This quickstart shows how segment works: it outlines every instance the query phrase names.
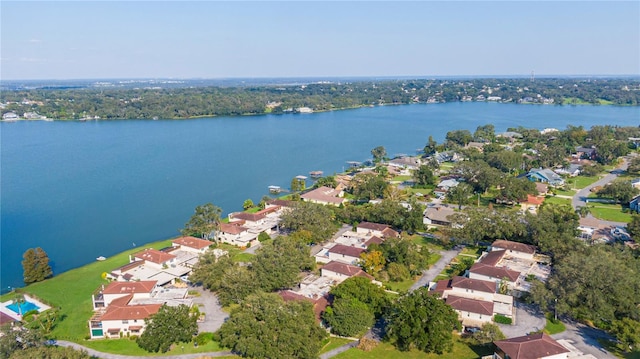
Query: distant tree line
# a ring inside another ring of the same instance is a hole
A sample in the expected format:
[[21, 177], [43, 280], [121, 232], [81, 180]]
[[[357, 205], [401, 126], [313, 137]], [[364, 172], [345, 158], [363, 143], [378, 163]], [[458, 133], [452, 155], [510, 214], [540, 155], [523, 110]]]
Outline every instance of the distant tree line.
[[317, 111], [324, 111], [376, 105], [490, 100], [517, 103], [574, 104], [608, 104], [637, 106], [640, 102], [640, 81], [636, 79], [584, 79], [551, 78], [547, 79], [495, 79], [439, 80], [430, 79], [333, 83], [314, 83], [306, 85], [272, 85], [233, 87], [222, 87], [208, 86], [189, 88], [131, 89], [102, 89], [92, 88], [48, 89], [44, 88], [14, 91], [1, 91], [0, 102], [9, 103], [4, 111], [15, 111], [19, 113], [34, 111], [53, 119], [77, 119], [98, 116], [102, 119], [173, 119], [214, 116], [259, 115], [257, 114], [296, 112], [298, 108], [307, 107]]

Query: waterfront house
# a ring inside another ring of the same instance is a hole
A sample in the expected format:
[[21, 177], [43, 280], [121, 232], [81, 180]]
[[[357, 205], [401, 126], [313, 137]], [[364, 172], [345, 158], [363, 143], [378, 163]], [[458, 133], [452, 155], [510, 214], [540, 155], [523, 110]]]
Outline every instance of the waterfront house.
[[260, 234], [250, 230], [242, 225], [247, 222], [243, 221], [235, 221], [230, 223], [220, 223], [218, 234], [218, 240], [222, 242], [241, 247], [245, 247], [253, 245], [257, 243], [257, 236]]
[[190, 236], [183, 236], [172, 241], [173, 248], [174, 246], [181, 250], [198, 254], [204, 254], [209, 248], [213, 243], [213, 242]]
[[301, 195], [302, 200], [308, 202], [326, 205], [331, 205], [338, 206], [343, 203], [347, 201], [344, 197], [342, 199], [343, 193], [341, 190], [328, 187], [322, 186], [318, 188], [305, 193]]

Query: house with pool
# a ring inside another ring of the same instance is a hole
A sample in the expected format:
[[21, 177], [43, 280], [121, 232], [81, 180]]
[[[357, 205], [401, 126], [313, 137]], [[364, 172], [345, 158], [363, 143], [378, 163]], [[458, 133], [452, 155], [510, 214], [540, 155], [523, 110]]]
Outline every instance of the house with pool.
[[19, 300], [15, 299], [0, 303], [0, 324], [3, 324], [16, 321], [21, 321], [23, 316], [24, 315], [29, 312], [34, 311], [41, 313], [51, 308], [51, 307], [32, 297], [26, 294]]

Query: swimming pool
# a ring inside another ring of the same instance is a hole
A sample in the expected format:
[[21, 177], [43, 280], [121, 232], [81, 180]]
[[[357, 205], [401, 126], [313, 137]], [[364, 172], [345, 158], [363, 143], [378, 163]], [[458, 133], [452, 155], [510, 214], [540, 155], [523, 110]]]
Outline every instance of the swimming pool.
[[24, 314], [32, 310], [36, 310], [40, 309], [40, 307], [31, 302], [26, 301], [19, 304], [15, 302], [7, 306], [9, 309], [18, 314]]

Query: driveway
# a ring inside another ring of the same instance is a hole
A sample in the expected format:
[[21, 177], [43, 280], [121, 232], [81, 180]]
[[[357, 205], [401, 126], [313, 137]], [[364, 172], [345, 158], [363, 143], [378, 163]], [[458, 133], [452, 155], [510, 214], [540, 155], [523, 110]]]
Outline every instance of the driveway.
[[623, 162], [616, 170], [609, 173], [602, 178], [580, 190], [574, 196], [572, 200], [572, 205], [574, 209], [578, 207], [582, 207], [586, 206], [585, 200], [591, 192], [589, 191], [593, 188], [597, 186], [603, 186], [608, 183], [612, 182], [617, 176], [628, 168], [628, 159], [623, 157]]
[[531, 332], [542, 330], [546, 324], [546, 320], [542, 312], [539, 311], [535, 306], [527, 305], [527, 304], [515, 301], [514, 304], [516, 310], [515, 325], [498, 324], [498, 325], [507, 338], [511, 338], [526, 335]]
[[217, 296], [213, 293], [200, 287], [191, 286], [188, 288], [199, 292], [200, 296], [193, 298], [194, 304], [198, 305], [201, 312], [205, 312], [205, 321], [201, 323], [198, 323], [199, 331], [202, 332], [214, 332], [218, 330], [229, 316], [229, 314], [223, 311], [219, 303]]
[[564, 332], [552, 335], [551, 337], [557, 340], [564, 339], [569, 341], [572, 345], [585, 354], [590, 354], [599, 359], [616, 359], [616, 356], [613, 355], [605, 350], [597, 341], [598, 338], [611, 339], [611, 338], [608, 334], [601, 330], [592, 328], [578, 323], [571, 323], [563, 322], [567, 328]]
[[461, 249], [456, 250], [450, 250], [438, 252], [442, 257], [432, 266], [427, 270], [424, 271], [422, 277], [417, 281], [410, 287], [409, 291], [413, 291], [421, 287], [428, 285], [429, 282], [433, 281], [436, 277], [451, 261], [454, 258], [461, 252]]

